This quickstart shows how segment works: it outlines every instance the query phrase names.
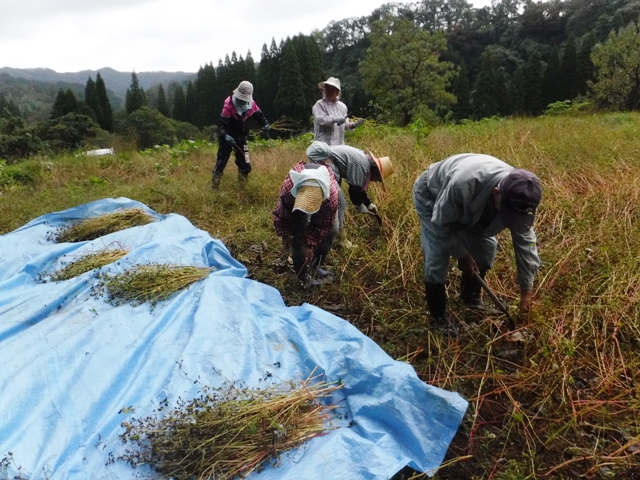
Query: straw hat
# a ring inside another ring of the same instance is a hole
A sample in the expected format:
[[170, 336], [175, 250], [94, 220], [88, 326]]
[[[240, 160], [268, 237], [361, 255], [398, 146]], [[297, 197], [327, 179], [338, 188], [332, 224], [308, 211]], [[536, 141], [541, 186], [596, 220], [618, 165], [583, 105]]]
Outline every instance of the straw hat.
[[308, 214], [316, 213], [319, 210], [324, 199], [324, 195], [321, 186], [301, 185], [303, 186], [298, 187], [293, 210], [300, 210]]
[[371, 151], [367, 151], [369, 158], [370, 162], [375, 166], [380, 174], [381, 181], [384, 186], [384, 180], [392, 174], [394, 173], [394, 169], [389, 157], [376, 157]]
[[242, 101], [248, 102], [252, 102], [253, 85], [248, 81], [242, 81], [237, 88], [233, 91], [233, 95], [238, 99]]
[[326, 81], [320, 82], [318, 85], [322, 90], [326, 84], [334, 87], [338, 89], [340, 92], [341, 88], [341, 84], [339, 79], [334, 77], [329, 77]]

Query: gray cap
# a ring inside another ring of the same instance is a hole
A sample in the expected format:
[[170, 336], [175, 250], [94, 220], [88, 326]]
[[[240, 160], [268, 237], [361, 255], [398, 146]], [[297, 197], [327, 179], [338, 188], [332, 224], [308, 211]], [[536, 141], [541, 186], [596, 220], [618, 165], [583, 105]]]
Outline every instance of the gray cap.
[[541, 183], [537, 176], [531, 172], [523, 169], [515, 168], [500, 182], [499, 187], [501, 198], [501, 202], [499, 215], [504, 226], [517, 232], [525, 232], [533, 226], [537, 207], [541, 201], [542, 191]]
[[306, 154], [309, 160], [313, 162], [321, 162], [327, 160], [331, 154], [331, 150], [328, 144], [318, 141], [314, 141], [306, 150]]

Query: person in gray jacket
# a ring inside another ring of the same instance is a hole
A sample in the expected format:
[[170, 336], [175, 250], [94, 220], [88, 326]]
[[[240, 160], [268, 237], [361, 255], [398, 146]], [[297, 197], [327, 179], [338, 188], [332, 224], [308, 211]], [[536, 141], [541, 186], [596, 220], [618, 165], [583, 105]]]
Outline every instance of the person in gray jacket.
[[475, 272], [483, 277], [492, 266], [496, 256], [497, 246], [496, 234], [506, 228], [510, 230], [515, 256], [517, 271], [516, 281], [520, 287], [520, 311], [522, 315], [531, 309], [533, 283], [540, 264], [533, 225], [537, 206], [541, 200], [542, 188], [540, 181], [536, 175], [524, 169], [515, 168], [492, 156], [468, 153], [455, 155], [433, 164], [416, 179], [413, 189], [413, 201], [421, 223], [421, 243], [424, 257], [426, 302], [435, 326], [444, 329], [450, 328], [445, 282], [448, 274], [450, 257], [455, 258], [461, 271], [460, 295], [463, 303], [473, 306], [481, 305], [481, 284], [474, 278]]
[[347, 118], [348, 110], [345, 104], [339, 100], [341, 85], [339, 79], [331, 77], [324, 81], [319, 83], [323, 98], [317, 101], [313, 107], [312, 112], [314, 119], [314, 139], [325, 143], [329, 145], [345, 145], [344, 135], [345, 129], [350, 130], [356, 128], [362, 124], [364, 120], [359, 120], [356, 122], [352, 122]]

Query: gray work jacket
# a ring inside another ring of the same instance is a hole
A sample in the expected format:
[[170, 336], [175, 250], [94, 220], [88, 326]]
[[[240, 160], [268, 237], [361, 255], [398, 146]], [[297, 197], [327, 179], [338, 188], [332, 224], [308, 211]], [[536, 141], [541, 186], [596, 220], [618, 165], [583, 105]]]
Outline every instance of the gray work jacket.
[[[423, 174], [426, 187], [421, 190], [433, 201], [432, 223], [437, 236], [451, 256], [458, 259], [468, 254], [458, 236], [458, 231], [475, 229], [488, 236], [494, 236], [506, 228], [501, 222], [497, 211], [493, 206], [493, 189], [515, 168], [492, 156], [479, 154], [459, 154], [433, 164]], [[532, 228], [523, 233], [511, 231], [517, 269], [517, 283], [525, 290], [531, 289], [540, 264], [536, 243], [536, 234]]]

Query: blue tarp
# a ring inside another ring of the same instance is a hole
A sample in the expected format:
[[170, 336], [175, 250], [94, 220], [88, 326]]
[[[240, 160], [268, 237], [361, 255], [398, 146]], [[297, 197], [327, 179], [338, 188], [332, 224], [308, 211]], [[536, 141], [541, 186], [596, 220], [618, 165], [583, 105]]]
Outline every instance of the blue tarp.
[[[133, 468], [124, 461], [109, 462], [126, 449], [119, 438], [124, 420], [149, 416], [166, 400], [171, 408], [180, 400], [196, 398], [203, 387], [241, 381], [249, 387], [262, 387], [265, 381], [277, 382], [305, 378], [315, 369], [330, 381], [342, 380], [346, 386], [334, 395], [349, 416], [334, 422], [340, 427], [281, 457], [280, 465], [249, 476], [261, 479], [386, 479], [407, 465], [424, 472], [436, 472], [468, 405], [460, 395], [424, 384], [409, 364], [391, 359], [379, 346], [346, 321], [311, 305], [286, 307], [277, 289], [245, 278], [247, 269], [230, 255], [223, 243], [193, 225], [181, 215], [159, 215], [141, 203], [123, 198], [102, 200], [41, 217], [0, 238], [0, 461], [0, 477], [56, 480], [77, 479], [130, 479], [137, 475], [161, 478], [148, 466]], [[112, 275], [141, 263], [164, 263], [216, 267], [205, 279], [151, 308], [149, 304], [114, 306], [95, 293], [96, 275], [93, 271], [66, 281], [42, 283], [41, 277], [80, 256], [100, 250], [112, 244], [130, 250], [127, 256], [101, 270]], [[77, 220], [133, 207], [143, 208], [157, 221], [111, 234], [89, 242], [57, 244], [49, 238], [61, 227]]]

